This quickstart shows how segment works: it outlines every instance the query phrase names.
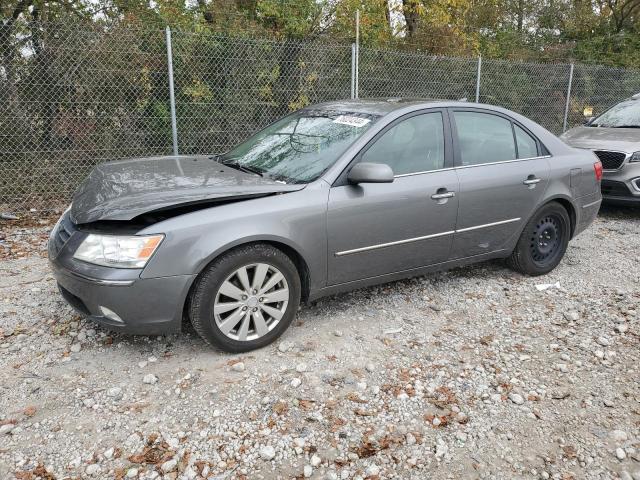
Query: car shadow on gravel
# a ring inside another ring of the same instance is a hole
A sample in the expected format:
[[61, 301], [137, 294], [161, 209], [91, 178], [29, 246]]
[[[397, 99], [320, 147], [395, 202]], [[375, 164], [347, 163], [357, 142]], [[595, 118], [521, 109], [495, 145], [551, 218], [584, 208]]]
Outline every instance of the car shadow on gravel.
[[613, 220], [640, 220], [640, 204], [638, 207], [630, 206], [624, 206], [612, 204], [602, 204], [601, 208], [598, 214], [598, 216]]

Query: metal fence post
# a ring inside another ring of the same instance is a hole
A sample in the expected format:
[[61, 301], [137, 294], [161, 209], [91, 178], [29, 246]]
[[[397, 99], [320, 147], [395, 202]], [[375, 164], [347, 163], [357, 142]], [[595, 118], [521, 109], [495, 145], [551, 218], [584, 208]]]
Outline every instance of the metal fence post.
[[574, 68], [573, 62], [570, 66], [569, 78], [567, 90], [566, 100], [564, 113], [563, 126], [563, 132], [565, 132], [567, 128], [568, 116], [570, 102], [570, 98], [572, 87], [573, 76]]
[[355, 77], [354, 84], [355, 82], [354, 89], [354, 98], [357, 99], [359, 98], [359, 38], [360, 18], [360, 14], [359, 10], [356, 10], [356, 31], [355, 54], [355, 74], [354, 79]]
[[351, 99], [355, 99], [355, 79], [356, 57], [356, 44], [352, 42], [351, 49]]
[[477, 69], [476, 87], [475, 96], [475, 102], [479, 104], [480, 93], [481, 75], [482, 59], [481, 54], [478, 58]]
[[176, 114], [175, 103], [174, 82], [173, 69], [172, 52], [171, 31], [168, 25], [165, 30], [166, 36], [167, 57], [168, 65], [169, 91], [170, 101], [170, 109], [172, 133], [173, 155], [179, 155], [177, 129]]

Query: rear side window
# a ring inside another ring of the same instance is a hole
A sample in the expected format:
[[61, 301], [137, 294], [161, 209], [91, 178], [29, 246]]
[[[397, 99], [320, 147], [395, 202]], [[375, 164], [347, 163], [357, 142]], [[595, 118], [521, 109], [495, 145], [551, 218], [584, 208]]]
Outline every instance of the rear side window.
[[519, 126], [514, 124], [514, 128], [518, 150], [518, 158], [532, 158], [538, 156], [538, 151], [537, 144], [536, 140]]
[[453, 111], [460, 149], [461, 166], [475, 165], [516, 159], [516, 150], [511, 122], [497, 115], [474, 112]]
[[364, 153], [361, 158], [362, 162], [382, 163], [390, 166], [395, 175], [400, 175], [430, 171], [443, 168], [445, 160], [444, 149], [444, 133], [442, 116], [441, 112], [434, 112], [416, 115], [401, 121], [382, 134]]

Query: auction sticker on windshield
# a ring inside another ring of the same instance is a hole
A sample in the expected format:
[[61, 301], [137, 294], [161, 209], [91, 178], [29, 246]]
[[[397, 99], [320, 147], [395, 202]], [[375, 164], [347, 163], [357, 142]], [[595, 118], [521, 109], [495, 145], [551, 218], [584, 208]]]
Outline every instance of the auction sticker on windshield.
[[340, 115], [333, 120], [333, 123], [337, 123], [352, 126], [359, 128], [364, 126], [370, 122], [370, 119], [363, 118], [349, 115]]

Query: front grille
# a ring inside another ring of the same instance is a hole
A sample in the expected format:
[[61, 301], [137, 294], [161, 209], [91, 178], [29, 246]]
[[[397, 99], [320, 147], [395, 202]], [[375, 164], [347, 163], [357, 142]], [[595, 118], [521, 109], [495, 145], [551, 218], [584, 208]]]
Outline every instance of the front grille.
[[632, 195], [626, 184], [622, 182], [607, 180], [602, 180], [601, 185], [601, 193], [606, 196], [613, 197], [624, 197]]
[[74, 225], [70, 218], [69, 211], [63, 215], [57, 228], [51, 240], [51, 252], [54, 257], [57, 255], [71, 237], [76, 230]]
[[604, 151], [596, 150], [594, 152], [601, 162], [604, 170], [615, 170], [619, 169], [622, 165], [626, 157], [626, 154], [622, 152], [608, 151]]

